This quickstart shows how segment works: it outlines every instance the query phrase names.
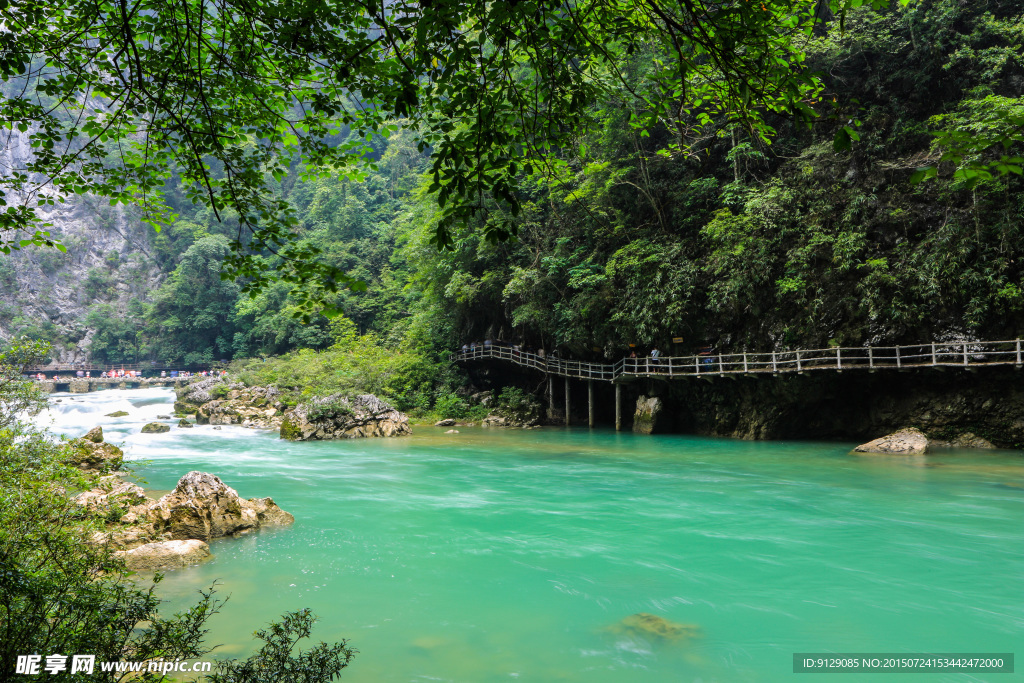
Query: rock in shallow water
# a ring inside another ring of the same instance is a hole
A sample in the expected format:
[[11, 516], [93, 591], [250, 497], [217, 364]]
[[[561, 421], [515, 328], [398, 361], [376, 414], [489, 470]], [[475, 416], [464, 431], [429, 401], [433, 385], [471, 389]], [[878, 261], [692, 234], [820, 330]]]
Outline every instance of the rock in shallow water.
[[70, 463], [84, 470], [115, 470], [121, 466], [123, 457], [122, 450], [111, 444], [104, 442], [101, 427], [96, 427], [88, 432], [85, 438], [72, 439], [69, 443], [71, 450]]
[[208, 544], [202, 541], [193, 540], [176, 540], [148, 543], [126, 551], [114, 552], [115, 556], [123, 559], [128, 569], [135, 571], [153, 571], [161, 569], [173, 569], [183, 567], [208, 560], [212, 556]]
[[170, 431], [170, 426], [165, 424], [159, 423], [149, 423], [142, 427], [141, 433], [162, 433]]
[[923, 454], [927, 452], [928, 444], [928, 439], [921, 431], [915, 428], [905, 428], [891, 434], [869, 442], [856, 447], [853, 452], [862, 453], [899, 454]]

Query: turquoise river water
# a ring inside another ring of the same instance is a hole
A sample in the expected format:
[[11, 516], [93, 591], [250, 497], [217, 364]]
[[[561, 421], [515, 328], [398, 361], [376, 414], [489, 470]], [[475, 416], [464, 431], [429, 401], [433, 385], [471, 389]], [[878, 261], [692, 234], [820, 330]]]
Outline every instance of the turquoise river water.
[[[252, 631], [284, 612], [310, 606], [320, 618], [314, 636], [327, 642], [345, 638], [360, 652], [341, 678], [352, 683], [404, 681], [545, 681], [573, 683], [692, 681], [1023, 681], [1022, 674], [793, 674], [793, 652], [1016, 652], [1019, 658], [1024, 631], [1024, 456], [1018, 452], [950, 451], [924, 457], [853, 456], [850, 443], [752, 442], [682, 436], [638, 436], [606, 430], [568, 429], [508, 430], [417, 428], [411, 437], [315, 443], [283, 443], [274, 432], [203, 426], [151, 435], [138, 433], [141, 425], [171, 411], [172, 391], [163, 388], [59, 396], [48, 416], [54, 429], [74, 437], [101, 423], [110, 442], [121, 443], [152, 491], [168, 490], [190, 469], [215, 473], [245, 497], [270, 496], [298, 519], [293, 527], [212, 542], [212, 562], [169, 573], [159, 589], [173, 608], [182, 608], [213, 581], [230, 600], [211, 625], [221, 656], [243, 656], [252, 651]], [[700, 637], [667, 643], [612, 627], [638, 611], [700, 627]], [[117, 409], [131, 412], [122, 419], [102, 417]]]

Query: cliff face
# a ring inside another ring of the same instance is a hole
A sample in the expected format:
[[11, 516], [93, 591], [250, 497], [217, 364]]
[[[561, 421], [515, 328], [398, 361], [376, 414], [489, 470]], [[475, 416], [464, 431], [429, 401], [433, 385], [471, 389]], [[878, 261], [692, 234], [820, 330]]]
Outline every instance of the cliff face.
[[[145, 301], [163, 278], [149, 247], [152, 229], [142, 224], [132, 210], [123, 206], [111, 207], [106, 201], [90, 196], [73, 196], [54, 206], [39, 207], [39, 214], [50, 224], [49, 231], [67, 247], [67, 254], [51, 248], [29, 247], [0, 257], [0, 339], [6, 340], [23, 335], [55, 339], [52, 356], [56, 362], [71, 362], [87, 359], [91, 332], [83, 322], [88, 309], [95, 304], [109, 303], [118, 311], [126, 311], [130, 300]], [[0, 150], [0, 163], [4, 169], [22, 167], [31, 152], [26, 134], [15, 131], [6, 147]]]

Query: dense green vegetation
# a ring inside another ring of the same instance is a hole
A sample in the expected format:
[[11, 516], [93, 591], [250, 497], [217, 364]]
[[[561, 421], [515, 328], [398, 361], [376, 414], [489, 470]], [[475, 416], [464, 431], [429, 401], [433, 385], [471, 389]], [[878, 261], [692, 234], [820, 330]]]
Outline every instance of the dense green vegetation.
[[[618, 358], [631, 343], [688, 353], [707, 343], [734, 350], [914, 342], [934, 339], [1015, 337], [1024, 333], [1021, 177], [1013, 160], [1024, 134], [1024, 22], [1015, 3], [1005, 0], [924, 0], [905, 7], [857, 8], [801, 44], [809, 67], [822, 74], [821, 91], [810, 103], [819, 116], [811, 128], [790, 116], [763, 110], [760, 125], [696, 110], [653, 122], [649, 85], [656, 66], [648, 50], [620, 54], [618, 96], [591, 103], [571, 143], [544, 153], [545, 171], [515, 175], [515, 205], [485, 193], [485, 210], [459, 227], [441, 207], [429, 150], [418, 147], [412, 121], [393, 120], [398, 133], [370, 137], [368, 157], [375, 165], [360, 178], [305, 178], [295, 168], [272, 181], [274, 194], [294, 206], [298, 249], [318, 249], [325, 264], [367, 284], [367, 290], [327, 294], [358, 341], [340, 350], [328, 316], [300, 317], [308, 301], [282, 281], [247, 294], [247, 280], [222, 281], [217, 277], [238, 223], [219, 220], [184, 189], [172, 187], [166, 198], [179, 217], [152, 242], [167, 279], [151, 297], [114, 308], [104, 294], [121, 266], [113, 262], [85, 282], [99, 297], [84, 323], [95, 332], [90, 346], [96, 359], [120, 362], [154, 358], [190, 363], [253, 357], [236, 367], [252, 382], [277, 381], [309, 393], [336, 387], [380, 392], [406, 409], [451, 403], [459, 382], [445, 362], [447, 351], [471, 339], [500, 338], [586, 357]], [[272, 272], [284, 262], [266, 249], [255, 256], [260, 267]], [[448, 226], [452, 249], [439, 251], [434, 243], [439, 223]], [[518, 237], [506, 242], [487, 239], [498, 226], [512, 226]], [[344, 130], [334, 142], [357, 139]]]
[[[96, 486], [98, 475], [69, 466], [70, 447], [24, 421], [24, 414], [44, 408], [47, 399], [35, 386], [20, 379], [22, 368], [47, 352], [41, 345], [16, 347], [0, 356], [0, 623], [4, 632], [0, 644], [0, 663], [6, 680], [14, 671], [18, 656], [34, 654], [94, 655], [97, 662], [198, 659], [214, 650], [204, 642], [206, 622], [221, 606], [211, 590], [202, 592], [195, 606], [184, 612], [168, 616], [160, 611], [161, 601], [153, 590], [161, 575], [147, 582], [133, 576], [107, 546], [92, 542], [93, 534], [105, 530], [106, 516], [91, 513], [71, 499], [73, 493]], [[266, 644], [247, 661], [221, 661], [209, 680], [221, 683], [254, 683], [289, 680], [317, 683], [333, 680], [355, 654], [344, 642], [329, 645], [321, 643], [303, 652], [295, 650], [296, 643], [309, 637], [314, 619], [308, 610], [300, 610], [256, 633]], [[100, 671], [98, 664], [92, 673], [60, 674], [64, 680], [165, 680], [157, 673], [130, 674]], [[112, 508], [118, 519], [124, 511]]]

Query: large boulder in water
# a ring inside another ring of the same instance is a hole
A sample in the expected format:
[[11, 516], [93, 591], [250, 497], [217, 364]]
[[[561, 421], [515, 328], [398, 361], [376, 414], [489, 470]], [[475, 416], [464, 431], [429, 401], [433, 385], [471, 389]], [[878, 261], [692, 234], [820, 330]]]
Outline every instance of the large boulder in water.
[[921, 431], [915, 428], [906, 428], [856, 447], [853, 452], [862, 453], [893, 454], [923, 454], [927, 452], [928, 444], [928, 439]]
[[186, 413], [195, 412], [201, 405], [215, 399], [224, 397], [229, 391], [228, 384], [220, 375], [195, 379], [184, 386], [175, 388], [176, 398], [173, 409], [177, 412]]
[[648, 397], [641, 394], [637, 400], [632, 430], [636, 433], [647, 434], [651, 434], [658, 430], [660, 417], [662, 412], [663, 406], [662, 400], [657, 397]]
[[148, 543], [126, 551], [115, 552], [114, 556], [122, 559], [129, 570], [136, 571], [154, 571], [162, 569], [176, 569], [208, 560], [212, 556], [208, 544], [200, 540], [191, 539], [187, 540], [174, 540]]
[[371, 437], [397, 436], [411, 433], [408, 417], [374, 395], [366, 394], [350, 398], [335, 394], [298, 405], [286, 415], [281, 425], [280, 437], [286, 439], [299, 441], [312, 440]]
[[211, 400], [199, 406], [196, 412], [196, 422], [200, 424], [223, 425], [238, 424], [245, 427], [262, 428], [280, 427], [283, 404], [280, 400], [280, 391], [274, 387], [245, 387], [241, 385], [232, 385], [236, 387], [228, 391], [225, 398]]
[[143, 426], [140, 433], [162, 433], [170, 431], [170, 426], [162, 423], [152, 422], [154, 423], [149, 423]]
[[182, 477], [173, 491], [142, 510], [132, 512], [151, 521], [155, 532], [169, 535], [171, 539], [181, 540], [194, 539], [205, 541], [218, 537], [239, 535], [257, 528], [263, 523], [261, 517], [269, 524], [287, 524], [295, 519], [282, 510], [269, 498], [246, 500], [240, 498], [235, 490], [225, 484], [215, 475], [196, 471], [192, 471]]

